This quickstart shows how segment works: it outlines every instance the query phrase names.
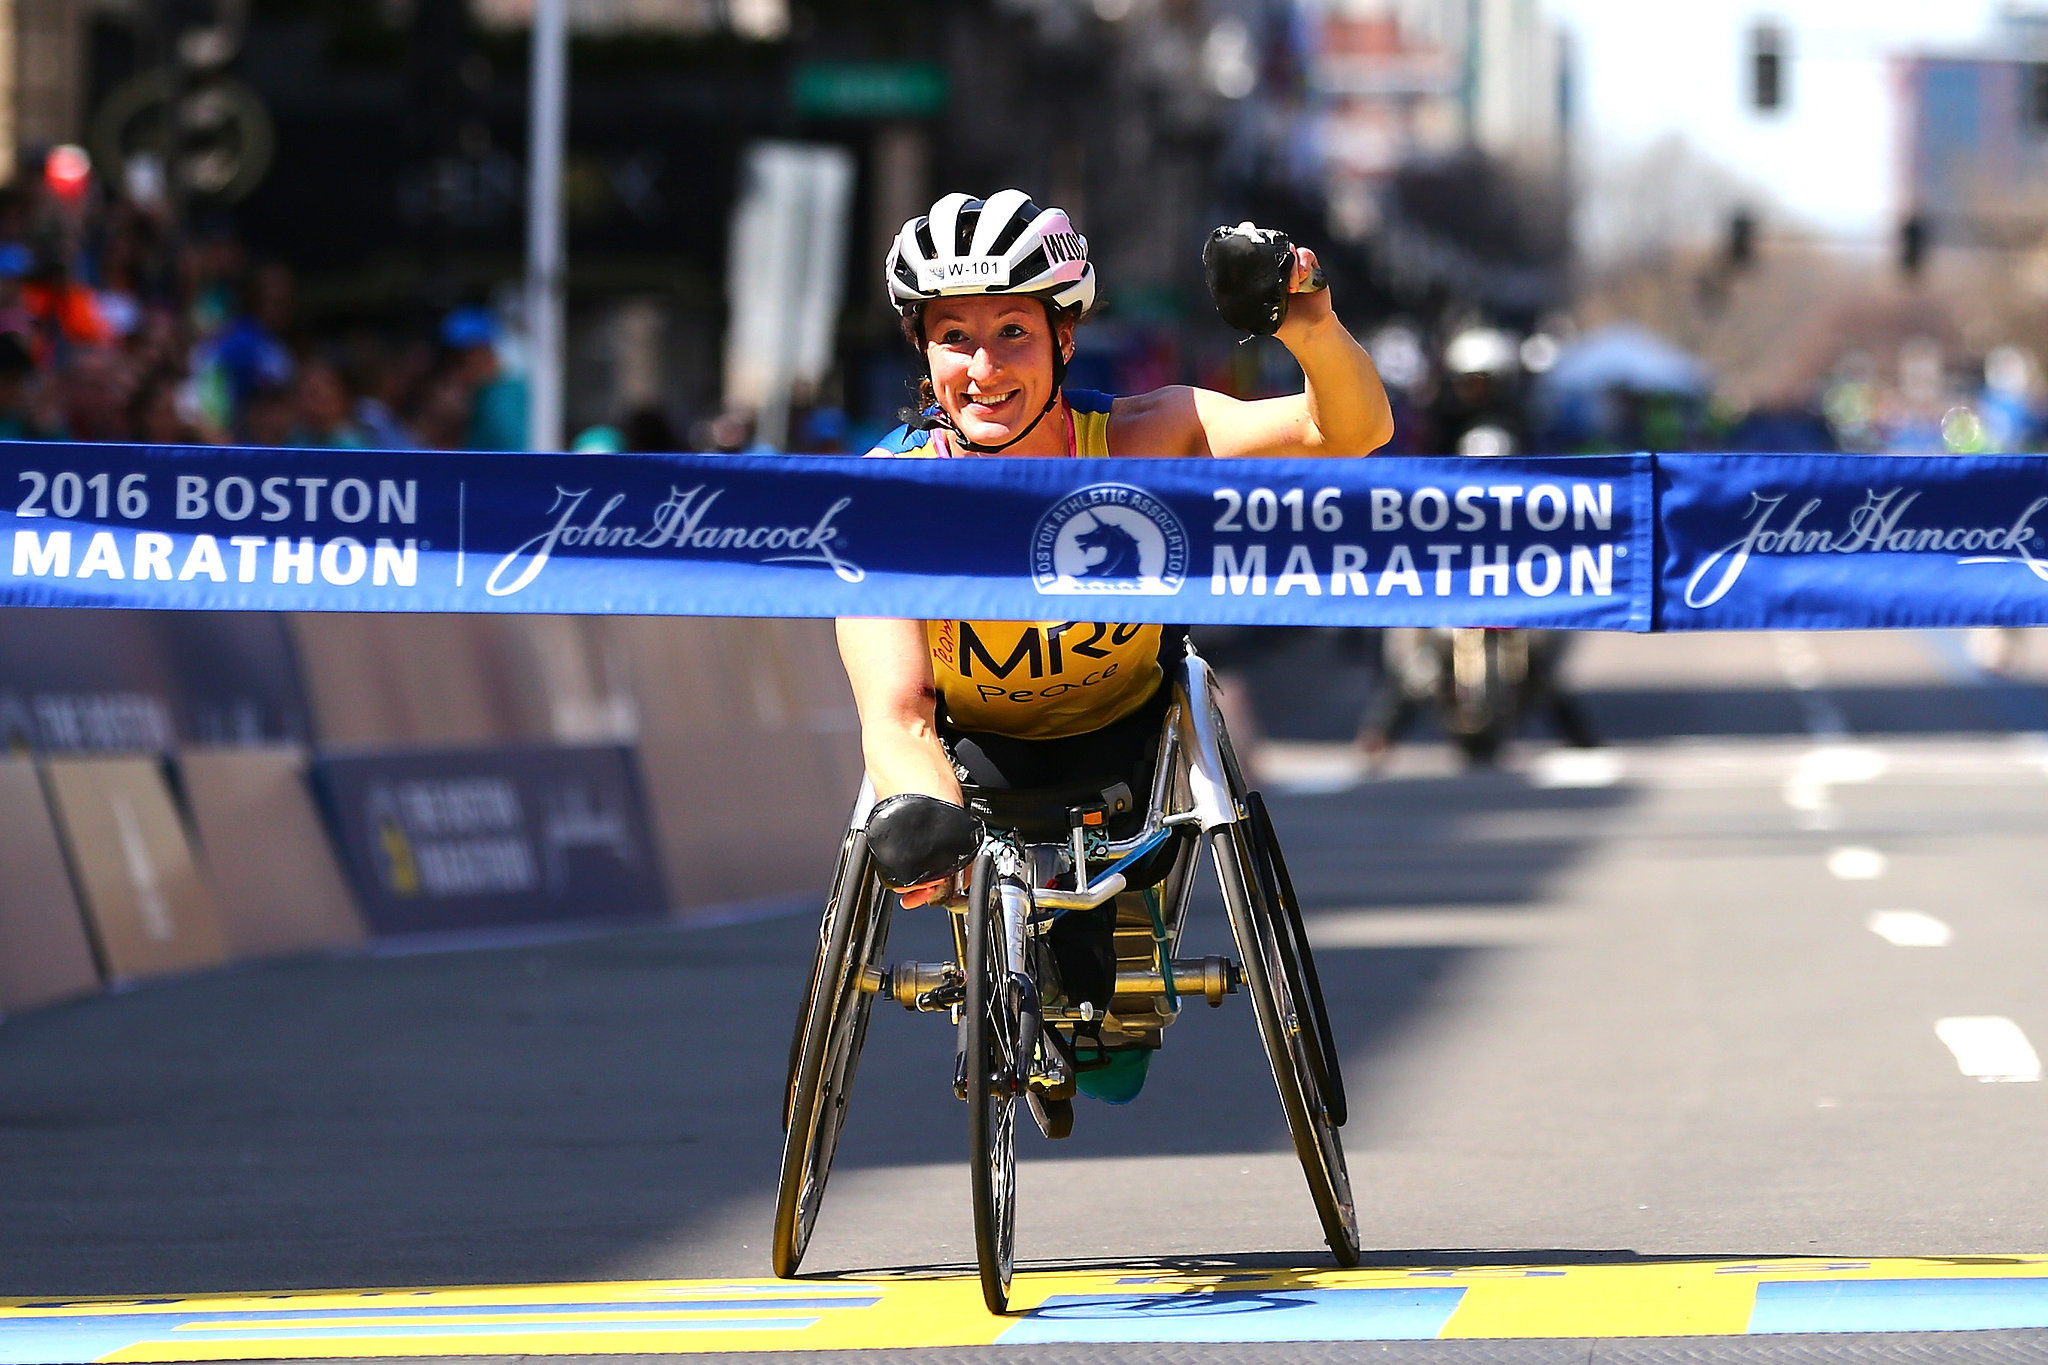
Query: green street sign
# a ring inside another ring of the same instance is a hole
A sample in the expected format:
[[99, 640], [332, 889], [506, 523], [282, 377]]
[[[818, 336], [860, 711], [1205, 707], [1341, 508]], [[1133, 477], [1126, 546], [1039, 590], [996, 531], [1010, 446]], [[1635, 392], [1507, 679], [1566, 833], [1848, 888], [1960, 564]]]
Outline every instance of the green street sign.
[[944, 113], [950, 94], [946, 70], [936, 63], [820, 62], [797, 67], [791, 88], [796, 112], [807, 117], [848, 119], [926, 117]]

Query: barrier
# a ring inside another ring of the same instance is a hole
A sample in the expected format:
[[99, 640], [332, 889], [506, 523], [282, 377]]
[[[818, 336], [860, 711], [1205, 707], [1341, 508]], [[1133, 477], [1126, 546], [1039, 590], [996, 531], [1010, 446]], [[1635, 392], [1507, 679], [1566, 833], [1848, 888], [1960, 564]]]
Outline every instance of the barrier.
[[27, 760], [0, 758], [0, 903], [0, 1013], [14, 1013], [94, 992], [100, 983], [96, 966], [35, 766]]
[[879, 615], [1305, 625], [1514, 625], [1617, 630], [2020, 624], [2048, 621], [2048, 559], [2036, 558], [2048, 463], [2043, 457], [1652, 455], [1540, 459], [1176, 460], [903, 460], [781, 457], [468, 455], [8, 444], [0, 452], [14, 494], [0, 529], [0, 603], [197, 609], [767, 616]]
[[350, 947], [365, 940], [365, 928], [355, 909], [311, 796], [307, 753], [297, 745], [183, 750], [177, 760], [181, 788], [199, 839], [206, 878], [216, 898], [230, 956], [241, 959]]
[[106, 978], [116, 982], [223, 964], [228, 959], [227, 941], [212, 896], [203, 879], [157, 758], [109, 758], [50, 759], [45, 768], [49, 794]]
[[857, 721], [829, 623], [808, 621], [623, 619], [600, 622], [627, 660], [636, 705], [641, 769], [670, 885], [670, 904], [685, 916], [706, 905], [815, 893], [828, 879], [862, 770]]

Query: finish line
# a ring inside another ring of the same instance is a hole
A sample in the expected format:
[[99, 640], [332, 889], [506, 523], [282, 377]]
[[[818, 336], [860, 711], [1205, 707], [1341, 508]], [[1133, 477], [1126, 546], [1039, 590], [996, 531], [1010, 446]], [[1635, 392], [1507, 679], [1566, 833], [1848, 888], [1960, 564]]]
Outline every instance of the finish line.
[[1656, 1262], [1616, 1265], [1188, 1272], [1060, 1272], [1018, 1275], [1010, 1318], [988, 1316], [973, 1278], [697, 1280], [80, 1299], [0, 1299], [0, 1365], [486, 1355], [665, 1354], [1103, 1343], [1254, 1343], [1649, 1337], [1729, 1337], [1796, 1333], [1931, 1332], [2048, 1328], [2048, 1256]]
[[1318, 626], [1473, 626], [1646, 631], [2048, 626], [2048, 456], [1655, 455], [1515, 458], [869, 460], [840, 457], [478, 455], [474, 454], [1, 443], [0, 605], [186, 610], [370, 611], [909, 618]]

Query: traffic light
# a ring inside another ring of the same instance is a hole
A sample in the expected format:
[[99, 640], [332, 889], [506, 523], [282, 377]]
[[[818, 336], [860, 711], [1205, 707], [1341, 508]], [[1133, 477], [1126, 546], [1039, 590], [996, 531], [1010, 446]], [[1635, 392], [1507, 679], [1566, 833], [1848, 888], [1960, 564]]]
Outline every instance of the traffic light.
[[1898, 238], [1898, 262], [1901, 273], [1909, 280], [1917, 278], [1922, 268], [1931, 237], [1931, 225], [1925, 215], [1916, 212], [1904, 220], [1900, 226]]
[[1736, 210], [1729, 216], [1726, 245], [1726, 261], [1730, 270], [1742, 270], [1752, 264], [1755, 256], [1756, 218], [1747, 208]]
[[85, 148], [65, 143], [51, 149], [45, 158], [44, 179], [50, 191], [61, 203], [74, 207], [83, 201], [90, 188], [92, 173], [92, 160]]

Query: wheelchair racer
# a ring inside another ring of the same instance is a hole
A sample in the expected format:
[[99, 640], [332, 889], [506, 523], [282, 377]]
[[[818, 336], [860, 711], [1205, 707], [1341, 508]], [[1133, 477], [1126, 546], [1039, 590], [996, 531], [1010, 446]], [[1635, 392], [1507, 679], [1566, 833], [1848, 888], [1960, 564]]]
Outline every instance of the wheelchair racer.
[[[1217, 230], [1204, 257], [1220, 313], [1243, 328], [1276, 335], [1303, 368], [1304, 392], [1251, 402], [1188, 385], [1122, 397], [1062, 388], [1077, 326], [1096, 301], [1096, 278], [1085, 241], [1059, 208], [1041, 208], [1016, 189], [980, 199], [951, 193], [902, 227], [887, 258], [885, 278], [905, 336], [925, 363], [921, 415], [886, 438], [870, 455], [924, 458], [1159, 456], [1363, 456], [1392, 436], [1390, 404], [1369, 356], [1336, 317], [1312, 252], [1250, 227]], [[884, 879], [910, 907], [939, 899], [979, 849], [983, 831], [963, 793], [1053, 787], [1139, 794], [1123, 801], [1125, 829], [1139, 824], [1167, 700], [1164, 668], [1182, 633], [1160, 625], [842, 618], [837, 624], [840, 651], [858, 709], [866, 770], [878, 800], [868, 823], [869, 849]], [[1114, 991], [1116, 905], [1063, 915], [1049, 935], [1063, 994], [1105, 1010]], [[1077, 1078], [1082, 1091], [1114, 1103], [1135, 1098], [1158, 1040], [1157, 1026], [1122, 1028], [1112, 1019], [1096, 1039], [1098, 1054]], [[1150, 924], [1142, 902], [1124, 912]]]

